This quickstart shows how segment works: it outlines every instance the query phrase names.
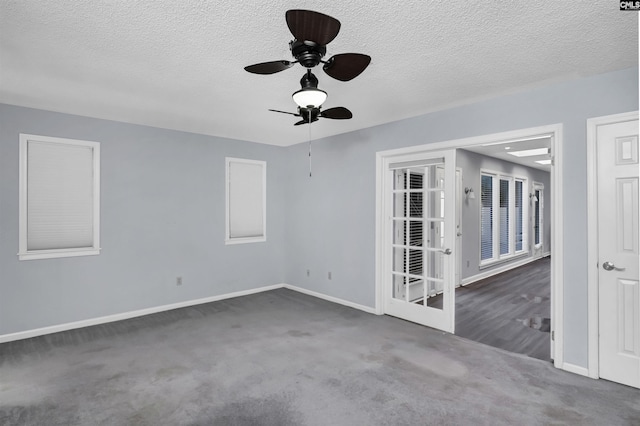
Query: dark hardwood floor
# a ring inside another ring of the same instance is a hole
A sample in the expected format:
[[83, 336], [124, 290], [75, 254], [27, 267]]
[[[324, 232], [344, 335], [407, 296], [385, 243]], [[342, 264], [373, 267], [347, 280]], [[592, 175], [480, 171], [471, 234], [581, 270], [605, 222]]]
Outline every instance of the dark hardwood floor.
[[455, 334], [468, 339], [512, 352], [519, 353], [543, 360], [550, 360], [550, 256], [523, 266], [500, 274], [456, 289]]

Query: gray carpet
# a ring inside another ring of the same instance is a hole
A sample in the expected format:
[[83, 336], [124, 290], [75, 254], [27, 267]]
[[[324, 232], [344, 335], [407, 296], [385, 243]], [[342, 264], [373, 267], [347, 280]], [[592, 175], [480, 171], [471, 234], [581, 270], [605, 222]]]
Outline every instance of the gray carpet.
[[640, 390], [601, 380], [597, 381], [557, 370], [548, 362], [514, 354], [387, 316], [375, 316], [283, 289], [139, 318], [0, 345], [0, 425], [489, 425], [640, 425]]

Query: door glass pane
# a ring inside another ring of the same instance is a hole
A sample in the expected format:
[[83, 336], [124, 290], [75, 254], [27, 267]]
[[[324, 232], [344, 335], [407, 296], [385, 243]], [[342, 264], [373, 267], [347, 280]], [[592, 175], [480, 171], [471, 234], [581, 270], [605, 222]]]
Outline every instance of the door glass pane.
[[419, 247], [423, 246], [423, 238], [424, 234], [423, 229], [423, 221], [410, 220], [406, 222], [408, 227], [407, 244], [411, 246], [415, 246]]
[[393, 220], [393, 238], [392, 240], [394, 245], [405, 245], [406, 220]]
[[408, 194], [409, 202], [409, 216], [418, 218], [422, 218], [424, 209], [423, 200], [424, 195], [423, 192], [411, 192]]
[[444, 221], [426, 221], [425, 224], [426, 228], [430, 230], [429, 234], [429, 238], [426, 239], [424, 244], [426, 248], [437, 249], [444, 249]]
[[406, 286], [406, 277], [402, 275], [393, 274], [392, 277], [393, 293], [392, 291], [393, 298], [401, 300], [405, 300]]
[[393, 170], [394, 176], [394, 182], [393, 189], [396, 190], [401, 190], [406, 188], [405, 184], [406, 182], [406, 170], [403, 169]]
[[393, 250], [392, 268], [393, 272], [405, 273], [406, 267], [405, 263], [406, 259], [406, 250], [403, 248], [394, 247]]
[[409, 292], [408, 297], [409, 297], [408, 301], [415, 304], [424, 304], [424, 280], [416, 278], [409, 278]]

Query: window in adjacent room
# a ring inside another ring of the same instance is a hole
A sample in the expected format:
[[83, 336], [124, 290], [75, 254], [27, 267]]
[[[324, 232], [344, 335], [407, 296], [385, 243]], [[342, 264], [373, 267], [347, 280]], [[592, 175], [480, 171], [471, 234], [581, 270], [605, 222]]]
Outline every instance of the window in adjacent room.
[[525, 179], [498, 173], [483, 171], [481, 175], [481, 200], [480, 223], [480, 258], [481, 266], [505, 259], [526, 252], [527, 248], [527, 205], [524, 201], [524, 190], [527, 186]]
[[261, 161], [233, 158], [226, 158], [226, 229], [225, 244], [245, 243], [266, 241], [266, 162]]
[[51, 137], [20, 134], [19, 196], [19, 259], [23, 260], [92, 255], [99, 255], [100, 165], [100, 143]]

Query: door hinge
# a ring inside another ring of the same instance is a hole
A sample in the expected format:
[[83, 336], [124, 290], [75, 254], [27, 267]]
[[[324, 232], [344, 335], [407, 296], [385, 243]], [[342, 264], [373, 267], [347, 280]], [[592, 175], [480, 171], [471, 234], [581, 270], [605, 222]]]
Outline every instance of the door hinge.
[[555, 331], [551, 331], [551, 340], [554, 341], [555, 341]]

